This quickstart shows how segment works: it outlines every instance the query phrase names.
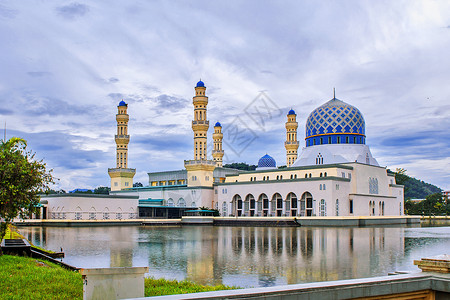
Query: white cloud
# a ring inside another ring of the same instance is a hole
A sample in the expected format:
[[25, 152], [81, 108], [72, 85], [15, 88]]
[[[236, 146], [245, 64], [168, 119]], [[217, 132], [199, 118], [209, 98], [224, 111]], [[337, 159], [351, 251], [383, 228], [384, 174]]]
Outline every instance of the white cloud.
[[[33, 139], [33, 149], [42, 153], [61, 179], [60, 186], [68, 190], [109, 184], [106, 167], [114, 167], [114, 143], [116, 104], [122, 97], [129, 103], [131, 140], [130, 147], [130, 166], [138, 169], [137, 178], [145, 182], [146, 172], [183, 167], [183, 160], [192, 157], [190, 121], [193, 115], [191, 105], [193, 87], [199, 78], [205, 81], [210, 99], [208, 120], [227, 126], [263, 90], [284, 110], [294, 108], [298, 114], [299, 138], [303, 139], [304, 123], [310, 111], [331, 98], [333, 86], [337, 88], [337, 97], [359, 108], [365, 117], [368, 140], [379, 161], [389, 166], [405, 167], [413, 175], [450, 190], [448, 178], [448, 151], [433, 151], [433, 145], [450, 146], [445, 140], [450, 114], [448, 100], [450, 89], [448, 82], [450, 35], [450, 4], [446, 1], [344, 1], [263, 3], [259, 1], [195, 2], [128, 2], [90, 1], [61, 3], [57, 1], [41, 2], [37, 7], [26, 2], [6, 1], [0, 7], [0, 66], [0, 121], [12, 130], [33, 134], [59, 131], [52, 139]], [[235, 159], [255, 164], [261, 155], [270, 152], [280, 164], [284, 163], [284, 115], [268, 123], [270, 130], [259, 131], [255, 143]], [[109, 154], [96, 156], [89, 168], [70, 172], [75, 154], [77, 161], [90, 161], [94, 152]], [[48, 151], [49, 143], [66, 143], [72, 140], [62, 152]], [[406, 139], [416, 147], [402, 143]], [[427, 144], [419, 143], [426, 137]]]

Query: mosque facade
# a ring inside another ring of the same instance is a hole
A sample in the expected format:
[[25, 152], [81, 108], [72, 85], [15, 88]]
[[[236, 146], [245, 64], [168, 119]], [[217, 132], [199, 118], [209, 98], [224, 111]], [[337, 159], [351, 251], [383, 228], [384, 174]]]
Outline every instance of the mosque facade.
[[219, 210], [221, 216], [306, 216], [396, 216], [403, 215], [403, 186], [395, 184], [395, 177], [387, 172], [385, 167], [381, 167], [373, 156], [366, 142], [364, 117], [357, 108], [340, 100], [335, 97], [312, 111], [306, 121], [305, 144], [298, 156], [299, 142], [297, 136], [297, 115], [292, 109], [288, 112], [285, 125], [286, 131], [286, 167], [278, 168], [275, 160], [267, 154], [260, 158], [256, 171], [239, 171], [223, 167], [222, 126], [218, 121], [214, 127], [213, 140], [214, 144], [211, 161], [207, 156], [208, 129], [207, 110], [208, 99], [205, 84], [200, 80], [195, 87], [195, 94], [193, 98], [194, 114], [192, 125], [194, 136], [194, 160], [184, 160], [184, 170], [149, 173], [149, 186], [142, 188], [133, 188], [110, 192], [114, 195], [140, 196], [140, 217], [148, 217], [157, 216], [157, 207], [190, 208], [207, 207]]
[[394, 175], [387, 173], [386, 168], [379, 165], [366, 142], [364, 117], [357, 108], [334, 97], [311, 112], [306, 121], [304, 146], [299, 153], [298, 128], [297, 116], [293, 108], [287, 113], [285, 125], [286, 133], [286, 166], [278, 167], [274, 158], [267, 154], [260, 158], [255, 171], [242, 171], [223, 167], [224, 154], [222, 126], [218, 121], [214, 126], [212, 159], [207, 152], [209, 122], [207, 116], [208, 99], [204, 82], [198, 81], [193, 98], [194, 114], [192, 122], [194, 159], [184, 161], [184, 169], [148, 173], [148, 185], [143, 187], [133, 187], [133, 178], [136, 170], [128, 167], [128, 146], [129, 142], [127, 105], [123, 100], [118, 104], [117, 122], [116, 147], [116, 167], [107, 170], [111, 180], [111, 191], [109, 195], [96, 196], [70, 195], [53, 195], [42, 198], [48, 207], [47, 219], [68, 219], [179, 218], [187, 211], [202, 208], [217, 209], [223, 217], [253, 216], [257, 217], [370, 216], [403, 216], [404, 193], [402, 185], [396, 184]]

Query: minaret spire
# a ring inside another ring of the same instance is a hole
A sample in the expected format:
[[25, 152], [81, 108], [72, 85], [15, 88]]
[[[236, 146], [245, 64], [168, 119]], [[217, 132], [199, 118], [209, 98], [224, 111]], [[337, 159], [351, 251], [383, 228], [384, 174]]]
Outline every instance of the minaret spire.
[[117, 134], [115, 135], [116, 149], [116, 168], [108, 169], [108, 173], [111, 178], [111, 191], [121, 190], [127, 188], [131, 188], [133, 184], [133, 178], [135, 174], [136, 170], [128, 168], [128, 146], [130, 138], [128, 134], [128, 126], [129, 116], [127, 110], [128, 105], [122, 100], [117, 107], [118, 107], [118, 113], [116, 114], [117, 128]]
[[335, 88], [333, 88], [333, 99], [336, 99], [335, 94]]
[[209, 122], [207, 119], [207, 110], [208, 98], [205, 94], [206, 88], [203, 82], [200, 80], [197, 84], [195, 88], [195, 96], [193, 97], [194, 111], [194, 119], [192, 122], [192, 128], [194, 132], [194, 160], [207, 160], [207, 133], [209, 126]]
[[214, 143], [214, 148], [212, 153], [213, 159], [216, 163], [217, 168], [218, 167], [222, 167], [223, 161], [224, 152], [222, 148], [222, 142], [223, 136], [221, 123], [217, 122], [214, 127], [213, 139]]
[[286, 140], [285, 144], [287, 160], [287, 167], [289, 167], [296, 161], [299, 144], [298, 140], [297, 139], [297, 132], [298, 124], [296, 120], [296, 114], [295, 112], [292, 108], [287, 115], [286, 130]]

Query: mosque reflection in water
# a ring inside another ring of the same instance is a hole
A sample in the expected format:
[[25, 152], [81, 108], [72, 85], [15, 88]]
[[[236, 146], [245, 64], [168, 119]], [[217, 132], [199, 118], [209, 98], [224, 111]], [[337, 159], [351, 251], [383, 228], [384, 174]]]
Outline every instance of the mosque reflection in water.
[[66, 253], [65, 262], [81, 267], [105, 267], [150, 266], [150, 276], [190, 280], [204, 284], [217, 284], [221, 283], [245, 287], [252, 286], [265, 286], [385, 275], [403, 258], [405, 245], [404, 228], [364, 228], [248, 227], [94, 227], [85, 228], [29, 227], [20, 229], [32, 242], [57, 251], [61, 246]]

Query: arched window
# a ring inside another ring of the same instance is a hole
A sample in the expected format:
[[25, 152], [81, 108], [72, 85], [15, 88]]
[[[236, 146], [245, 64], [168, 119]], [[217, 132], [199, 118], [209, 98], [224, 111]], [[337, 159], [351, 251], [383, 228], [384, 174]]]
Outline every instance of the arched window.
[[222, 216], [227, 216], [227, 205], [226, 200], [224, 203], [223, 201], [222, 208]]
[[173, 207], [174, 206], [174, 202], [172, 198], [169, 198], [167, 201], [167, 206], [169, 207]]
[[336, 199], [335, 212], [336, 216], [339, 216], [339, 201], [340, 200]]
[[324, 175], [324, 177], [327, 177], [327, 172], [325, 172]]
[[177, 207], [186, 207], [186, 202], [183, 198], [179, 198], [179, 199], [177, 203]]
[[316, 158], [316, 165], [321, 164], [323, 164], [323, 158], [321, 154], [322, 153], [319, 153]]
[[328, 215], [326, 213], [326, 203], [324, 199], [322, 199], [320, 201], [319, 210], [319, 214], [320, 216], [324, 216]]

